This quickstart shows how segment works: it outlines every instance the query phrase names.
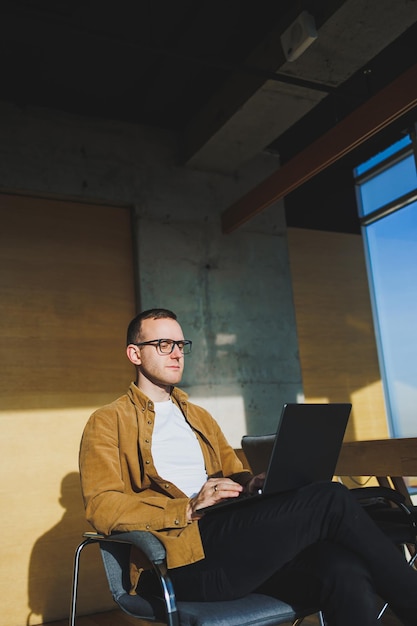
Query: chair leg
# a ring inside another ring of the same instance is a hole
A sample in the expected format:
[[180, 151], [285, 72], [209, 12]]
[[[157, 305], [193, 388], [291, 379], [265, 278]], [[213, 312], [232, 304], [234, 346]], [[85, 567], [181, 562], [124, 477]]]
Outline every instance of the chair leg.
[[175, 594], [171, 580], [168, 574], [168, 572], [165, 561], [162, 563], [153, 563], [154, 569], [158, 575], [165, 601], [167, 616], [167, 626], [179, 626], [179, 617], [176, 604]]
[[377, 617], [377, 620], [380, 620], [388, 607], [388, 603], [385, 603], [379, 613]]
[[69, 626], [75, 626], [76, 616], [76, 609], [78, 589], [79, 571], [79, 566], [81, 553], [85, 546], [95, 542], [91, 539], [85, 539], [77, 548], [75, 553], [74, 562], [73, 573], [72, 588], [70, 609], [69, 620]]
[[417, 550], [415, 550], [414, 554], [408, 562], [408, 564], [412, 567], [414, 567], [414, 563], [416, 562], [417, 556]]
[[319, 611], [318, 615], [320, 626], [326, 626], [326, 623], [324, 618], [323, 613], [322, 611]]

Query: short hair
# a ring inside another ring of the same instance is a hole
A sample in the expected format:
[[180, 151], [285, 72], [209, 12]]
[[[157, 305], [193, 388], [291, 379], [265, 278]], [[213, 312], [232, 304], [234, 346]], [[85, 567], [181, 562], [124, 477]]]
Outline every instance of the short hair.
[[152, 309], [146, 310], [140, 313], [134, 318], [133, 318], [129, 324], [127, 332], [127, 345], [132, 344], [138, 343], [140, 337], [142, 321], [146, 319], [164, 319], [169, 318], [177, 321], [177, 315], [173, 312], [167, 309], [159, 308], [154, 308]]

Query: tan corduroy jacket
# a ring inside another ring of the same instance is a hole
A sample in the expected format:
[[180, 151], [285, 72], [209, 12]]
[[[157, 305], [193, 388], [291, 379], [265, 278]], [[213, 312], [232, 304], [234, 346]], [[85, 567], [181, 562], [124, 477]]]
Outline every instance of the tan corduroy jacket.
[[[84, 430], [80, 450], [80, 468], [82, 489], [87, 519], [98, 532], [109, 534], [114, 531], [146, 530], [156, 535], [163, 543], [167, 552], [167, 563], [169, 568], [182, 566], [205, 558], [197, 522], [187, 523], [186, 516], [188, 497], [173, 484], [158, 476], [151, 453], [152, 435], [155, 415], [153, 402], [132, 382], [127, 393], [108, 405], [94, 412]], [[189, 402], [187, 394], [175, 387], [172, 392], [172, 399], [178, 406], [195, 433], [200, 443], [208, 477], [227, 476], [242, 484], [246, 484], [252, 475], [243, 468], [233, 449], [227, 442], [217, 423], [206, 410]], [[132, 584], [135, 588], [141, 569], [147, 565], [142, 562], [138, 554], [132, 555]]]

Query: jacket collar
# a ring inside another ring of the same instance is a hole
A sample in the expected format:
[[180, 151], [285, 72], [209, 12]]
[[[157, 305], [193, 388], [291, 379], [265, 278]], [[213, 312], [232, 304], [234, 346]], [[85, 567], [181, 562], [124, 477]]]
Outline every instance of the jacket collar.
[[[142, 409], [147, 409], [145, 408], [153, 409], [153, 401], [141, 391], [137, 385], [133, 382], [131, 382], [128, 391], [128, 395], [131, 401]], [[184, 402], [186, 402], [188, 398], [188, 394], [177, 387], [173, 387], [172, 390], [171, 395], [177, 404]]]

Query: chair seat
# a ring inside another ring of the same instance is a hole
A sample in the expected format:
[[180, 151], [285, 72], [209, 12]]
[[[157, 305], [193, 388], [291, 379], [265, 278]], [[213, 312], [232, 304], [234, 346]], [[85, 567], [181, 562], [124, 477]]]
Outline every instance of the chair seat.
[[293, 607], [280, 600], [261, 594], [250, 594], [244, 598], [229, 601], [196, 603], [192, 602], [178, 602], [181, 626], [241, 626], [242, 622], [246, 625], [271, 626], [285, 621], [292, 622], [302, 613], [296, 611]]
[[[309, 611], [299, 611], [281, 600], [262, 594], [251, 594], [243, 598], [235, 600], [214, 602], [177, 602], [177, 607], [180, 618], [181, 626], [239, 626], [243, 623], [247, 625], [269, 626], [283, 622], [292, 622], [298, 617], [312, 613]], [[131, 615], [151, 619], [161, 619], [162, 605], [153, 607], [139, 596], [132, 596], [128, 594], [124, 594], [117, 599], [120, 608]]]

